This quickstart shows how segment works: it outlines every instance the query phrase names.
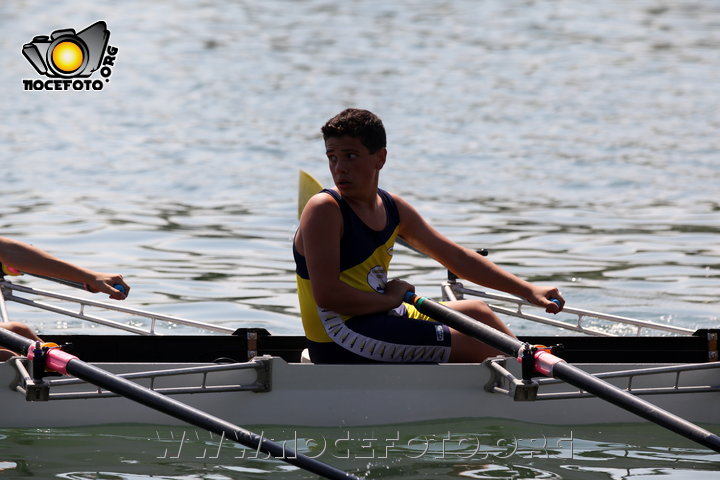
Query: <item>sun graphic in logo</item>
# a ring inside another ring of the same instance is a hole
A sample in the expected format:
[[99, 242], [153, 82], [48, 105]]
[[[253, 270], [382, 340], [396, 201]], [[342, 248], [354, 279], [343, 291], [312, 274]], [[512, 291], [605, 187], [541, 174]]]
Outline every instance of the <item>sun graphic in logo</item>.
[[75, 71], [83, 65], [84, 56], [81, 48], [75, 43], [71, 41], [63, 41], [55, 46], [52, 52], [52, 62], [57, 68], [64, 72], [70, 73]]

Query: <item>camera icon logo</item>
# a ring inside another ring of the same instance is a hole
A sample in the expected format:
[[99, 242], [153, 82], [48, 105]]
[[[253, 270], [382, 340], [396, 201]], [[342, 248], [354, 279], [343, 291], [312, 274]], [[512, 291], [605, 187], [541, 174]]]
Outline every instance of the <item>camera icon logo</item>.
[[34, 37], [31, 42], [23, 45], [22, 53], [39, 74], [49, 77], [59, 78], [88, 77], [101, 66], [102, 59], [109, 40], [110, 33], [105, 22], [99, 21], [78, 33], [73, 29], [62, 29], [53, 31], [49, 37], [44, 35]]

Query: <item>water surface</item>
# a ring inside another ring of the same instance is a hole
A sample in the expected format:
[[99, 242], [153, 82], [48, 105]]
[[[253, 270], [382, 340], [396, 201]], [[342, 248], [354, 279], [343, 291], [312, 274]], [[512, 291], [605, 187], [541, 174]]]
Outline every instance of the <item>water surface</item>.
[[[469, 248], [488, 247], [493, 260], [527, 279], [560, 286], [569, 305], [693, 328], [718, 326], [720, 204], [716, 186], [720, 178], [720, 101], [718, 68], [720, 6], [711, 1], [561, 2], [506, 1], [302, 2], [70, 1], [43, 2], [30, 0], [0, 4], [0, 115], [0, 162], [4, 177], [0, 217], [1, 234], [29, 241], [58, 255], [97, 270], [122, 272], [134, 288], [125, 304], [228, 326], [263, 326], [278, 334], [300, 334], [290, 242], [297, 223], [295, 205], [297, 170], [303, 167], [328, 184], [319, 126], [348, 105], [371, 109], [383, 118], [389, 135], [389, 159], [380, 184], [406, 197], [441, 231]], [[411, 478], [411, 472], [436, 478], [690, 478], [702, 478], [708, 456], [701, 452], [647, 453], [656, 447], [622, 443], [612, 460], [581, 463], [540, 460], [459, 465], [454, 462], [369, 462], [374, 478]], [[18, 447], [41, 432], [17, 432], [3, 438], [4, 476], [86, 478], [267, 478], [267, 471], [222, 469], [195, 462], [158, 465], [147, 457], [121, 461], [111, 446], [126, 442], [122, 433], [102, 437], [105, 454], [53, 455], [64, 440], [36, 440], [42, 454]], [[98, 20], [106, 20], [118, 53], [110, 82], [100, 92], [23, 92], [21, 79], [38, 77], [20, 52], [24, 43], [59, 28], [82, 29]], [[394, 271], [428, 295], [437, 295], [443, 273], [435, 262], [398, 247]], [[42, 332], [86, 329], [85, 324], [24, 315]], [[79, 433], [78, 450], [98, 442], [96, 433]], [[538, 333], [541, 328], [510, 319], [517, 332]], [[285, 467], [270, 462], [273, 479]], [[22, 279], [30, 285], [49, 287], [38, 280]]]

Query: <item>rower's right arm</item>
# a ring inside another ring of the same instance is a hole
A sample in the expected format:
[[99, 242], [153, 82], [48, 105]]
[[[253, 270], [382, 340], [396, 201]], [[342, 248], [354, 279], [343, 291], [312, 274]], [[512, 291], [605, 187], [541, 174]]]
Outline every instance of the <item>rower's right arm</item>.
[[[39, 248], [27, 243], [4, 237], [0, 237], [0, 263], [23, 272], [67, 280], [87, 285], [91, 293], [100, 291], [108, 294], [113, 299], [121, 300], [126, 298], [130, 288], [124, 281], [122, 275], [97, 272], [58, 258]], [[113, 285], [120, 285], [124, 288], [124, 292], [116, 289]]]
[[413, 289], [411, 285], [398, 279], [387, 283], [385, 293], [369, 292], [358, 290], [340, 280], [340, 243], [343, 232], [343, 221], [339, 206], [331, 196], [322, 193], [314, 196], [309, 200], [302, 214], [295, 242], [298, 252], [305, 257], [315, 300], [318, 306], [345, 315], [360, 315], [387, 311], [402, 304], [404, 292]]

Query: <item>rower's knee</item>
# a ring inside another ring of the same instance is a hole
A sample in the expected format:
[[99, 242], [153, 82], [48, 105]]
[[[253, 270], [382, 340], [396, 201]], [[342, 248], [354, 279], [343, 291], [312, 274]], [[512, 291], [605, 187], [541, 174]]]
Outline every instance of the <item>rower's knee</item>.
[[4, 362], [13, 357], [17, 355], [13, 352], [9, 350], [2, 348], [0, 348], [0, 362]]
[[451, 350], [449, 360], [452, 363], [479, 363], [490, 357], [498, 356], [504, 353], [484, 343], [477, 339], [455, 330], [451, 328]]
[[515, 336], [512, 332], [492, 310], [486, 303], [480, 300], [472, 299], [459, 301], [447, 305], [454, 309], [491, 327], [511, 336]]
[[471, 317], [481, 321], [487, 318], [495, 317], [494, 313], [486, 303], [480, 300], [471, 299], [473, 300], [463, 300], [456, 303], [453, 307], [457, 310]]

